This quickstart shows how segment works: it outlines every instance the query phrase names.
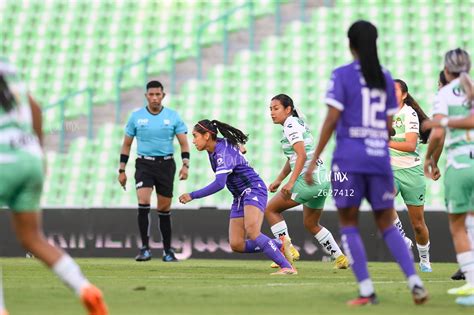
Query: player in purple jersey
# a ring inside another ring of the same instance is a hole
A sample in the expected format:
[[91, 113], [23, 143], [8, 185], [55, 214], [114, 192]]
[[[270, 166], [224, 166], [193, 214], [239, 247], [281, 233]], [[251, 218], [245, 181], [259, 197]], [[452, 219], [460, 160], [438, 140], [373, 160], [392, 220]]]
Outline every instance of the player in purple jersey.
[[[216, 120], [205, 120], [199, 121], [195, 126], [192, 133], [193, 137], [193, 143], [199, 152], [204, 150], [208, 152], [210, 164], [216, 176], [212, 183], [201, 189], [180, 196], [179, 201], [184, 204], [194, 199], [203, 198], [221, 190], [226, 186], [233, 196], [234, 200], [231, 209], [229, 229], [230, 246], [234, 252], [247, 253], [262, 252], [282, 269], [272, 275], [292, 275], [297, 273], [292, 264], [292, 257], [289, 249], [290, 245], [288, 240], [282, 237], [282, 243], [271, 239], [260, 232], [267, 200], [267, 189], [265, 183], [250, 165], [241, 152], [241, 145], [245, 144], [248, 138], [243, 132], [229, 125]], [[218, 132], [222, 134], [223, 138], [217, 137]]]
[[415, 304], [422, 304], [429, 298], [421, 280], [415, 271], [413, 257], [396, 227], [392, 225], [391, 217], [394, 206], [394, 183], [388, 148], [388, 130], [391, 130], [392, 116], [397, 110], [397, 105], [394, 88], [394, 83], [388, 71], [384, 70], [379, 63], [376, 44], [377, 28], [368, 21], [357, 21], [349, 29], [348, 34], [350, 49], [355, 61], [333, 70], [325, 101], [328, 106], [328, 113], [322, 128], [316, 151], [305, 175], [307, 182], [312, 183], [316, 163], [336, 128], [336, 148], [333, 154], [331, 178], [334, 198], [338, 209], [344, 250], [351, 262], [351, 266], [359, 285], [359, 297], [347, 303], [351, 306], [355, 306], [378, 303], [372, 282], [368, 270], [365, 249], [357, 227], [359, 208], [363, 198], [367, 199], [371, 205], [377, 225], [387, 246], [408, 279]]

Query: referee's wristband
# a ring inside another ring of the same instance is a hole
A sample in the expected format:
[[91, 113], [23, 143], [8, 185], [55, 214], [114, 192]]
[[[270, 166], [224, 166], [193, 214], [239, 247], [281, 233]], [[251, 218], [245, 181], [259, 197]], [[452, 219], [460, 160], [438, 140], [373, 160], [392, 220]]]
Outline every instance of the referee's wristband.
[[129, 157], [129, 156], [124, 154], [120, 154], [120, 163], [122, 163], [127, 164]]
[[188, 152], [182, 152], [181, 155], [181, 157], [183, 161], [187, 159], [189, 162], [190, 157], [190, 153]]

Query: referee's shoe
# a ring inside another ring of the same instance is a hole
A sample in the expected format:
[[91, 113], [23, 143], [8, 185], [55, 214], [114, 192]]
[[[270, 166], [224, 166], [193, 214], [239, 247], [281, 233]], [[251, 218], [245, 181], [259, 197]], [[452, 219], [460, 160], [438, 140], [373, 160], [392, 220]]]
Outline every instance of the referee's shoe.
[[178, 262], [178, 260], [175, 256], [174, 250], [173, 249], [169, 249], [168, 251], [163, 253], [163, 258], [161, 259], [165, 262]]
[[152, 257], [150, 249], [147, 247], [141, 247], [140, 250], [139, 254], [136, 256], [135, 260], [138, 261], [147, 261], [151, 260], [151, 256]]

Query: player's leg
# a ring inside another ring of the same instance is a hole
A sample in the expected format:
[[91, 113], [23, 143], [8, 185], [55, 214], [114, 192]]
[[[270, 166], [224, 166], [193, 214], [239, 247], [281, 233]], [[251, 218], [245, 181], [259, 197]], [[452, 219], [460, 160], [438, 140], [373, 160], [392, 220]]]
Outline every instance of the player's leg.
[[411, 224], [415, 235], [416, 244], [419, 255], [420, 261], [420, 270], [423, 272], [431, 272], [432, 270], [430, 262], [430, 256], [429, 252], [430, 248], [429, 231], [424, 219], [424, 205], [407, 205], [409, 215]]
[[290, 238], [287, 225], [281, 212], [300, 204], [288, 198], [285, 198], [281, 192], [277, 192], [268, 203], [265, 212], [265, 218], [271, 228], [271, 231], [277, 240], [280, 236], [285, 236]]
[[[336, 260], [335, 269], [347, 269], [349, 266], [349, 262], [346, 256], [342, 252], [334, 238], [331, 232], [324, 227], [319, 224], [320, 218], [322, 214], [322, 208], [311, 208], [305, 204], [303, 207], [303, 220], [305, 228], [311, 233], [321, 246], [326, 254], [330, 255], [332, 259]], [[321, 205], [316, 205], [318, 207]]]
[[390, 176], [372, 175], [368, 177], [368, 200], [372, 207], [377, 227], [382, 234], [384, 240], [392, 255], [395, 259], [406, 276], [415, 304], [421, 304], [426, 302], [428, 298], [428, 294], [424, 287], [420, 278], [417, 274], [414, 266], [413, 255], [406, 245], [404, 240], [397, 229], [393, 224], [392, 216], [393, 214], [393, 180]]
[[147, 261], [151, 259], [152, 255], [149, 247], [150, 227], [151, 220], [150, 213], [150, 203], [153, 187], [141, 187], [136, 190], [138, 203], [138, 213], [137, 218], [140, 235], [142, 243], [139, 254], [135, 258], [136, 261]]
[[[396, 226], [400, 233], [404, 239], [406, 244], [410, 248], [414, 245], [411, 239], [407, 237], [403, 227], [403, 225], [399, 218], [397, 211], [396, 211], [394, 207], [393, 211], [392, 216], [393, 225]], [[404, 176], [403, 170], [397, 170], [393, 171], [394, 176], [395, 196], [397, 196], [401, 191], [402, 187], [401, 182], [402, 184], [403, 174]]]
[[159, 217], [159, 226], [163, 242], [163, 261], [168, 262], [174, 262], [178, 261], [175, 256], [174, 252], [171, 247], [172, 232], [171, 217], [171, 205], [173, 193], [173, 184], [176, 171], [176, 166], [173, 159], [168, 159], [170, 160], [159, 161], [154, 176], [158, 204], [157, 209]]
[[54, 246], [48, 243], [41, 230], [41, 218], [39, 212], [19, 212], [13, 214], [13, 226], [19, 241], [24, 248], [46, 264], [55, 274], [79, 296], [90, 313], [95, 315], [108, 314], [107, 308], [103, 299], [101, 291], [89, 283], [82, 273], [79, 267], [70, 256]]
[[0, 315], [8, 315], [8, 312], [6, 308], [4, 300], [3, 287], [3, 275], [1, 267], [0, 268]]
[[151, 220], [150, 213], [150, 203], [153, 186], [153, 178], [150, 163], [153, 162], [141, 159], [136, 159], [135, 172], [136, 191], [138, 204], [137, 220], [142, 244], [139, 254], [135, 258], [136, 261], [147, 261], [151, 259], [151, 252], [149, 247], [150, 227]]
[[[253, 240], [260, 249], [266, 256], [277, 264], [283, 269], [288, 269], [289, 273], [294, 274], [293, 268], [291, 264], [280, 250], [276, 241], [261, 233], [261, 226], [264, 218], [263, 211], [255, 205], [246, 204], [244, 207], [244, 216], [243, 221], [245, 233], [250, 240]], [[291, 254], [287, 250], [286, 255], [291, 257]], [[289, 245], [284, 243], [283, 248]]]

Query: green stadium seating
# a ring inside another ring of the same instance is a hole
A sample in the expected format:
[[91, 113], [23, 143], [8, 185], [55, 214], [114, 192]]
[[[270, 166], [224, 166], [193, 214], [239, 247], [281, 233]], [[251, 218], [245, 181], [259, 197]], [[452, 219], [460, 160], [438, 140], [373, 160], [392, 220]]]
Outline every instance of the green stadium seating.
[[[271, 97], [279, 93], [289, 94], [303, 112], [316, 138], [326, 113], [326, 107], [323, 102], [325, 90], [331, 70], [351, 60], [346, 33], [349, 26], [354, 20], [363, 18], [372, 20], [379, 28], [379, 50], [382, 63], [390, 70], [395, 78], [406, 80], [412, 94], [429, 114], [432, 100], [437, 87], [437, 78], [444, 52], [458, 46], [465, 47], [472, 55], [474, 38], [468, 3], [458, 0], [447, 3], [400, 0], [387, 5], [382, 1], [373, 0], [361, 5], [352, 0], [336, 1], [335, 7], [319, 7], [306, 23], [297, 21], [288, 26], [280, 37], [270, 36], [262, 44], [258, 51], [241, 51], [229, 66], [215, 65], [204, 81], [188, 80], [174, 100], [165, 99], [165, 104], [177, 109], [190, 128], [199, 120], [206, 118], [223, 120], [249, 133], [247, 158], [268, 184], [274, 180], [285, 161], [280, 148], [281, 127], [272, 125], [268, 108]], [[80, 138], [72, 145], [69, 153], [65, 155], [51, 153], [46, 156], [50, 166], [45, 188], [44, 205], [58, 205], [64, 202], [85, 206], [134, 206], [136, 202], [133, 176], [134, 154], [129, 161], [127, 191], [122, 190], [116, 180], [117, 161], [123, 134], [123, 126], [105, 125], [91, 144]], [[190, 177], [187, 181], [175, 181], [175, 196], [202, 186], [213, 179], [206, 153], [192, 149]], [[84, 58], [90, 58], [92, 73], [84, 72], [83, 78], [99, 78], [104, 84], [114, 77], [95, 73], [95, 69], [101, 69], [103, 45], [88, 44], [90, 48], [74, 51], [79, 42], [58, 38], [58, 45], [66, 55], [71, 49]], [[182, 33], [183, 43], [194, 35], [196, 22], [203, 20], [201, 13], [209, 10], [211, 17], [223, 8], [217, 5], [211, 10], [204, 3], [196, 1], [186, 9], [186, 14], [180, 14], [186, 26], [174, 31]], [[135, 26], [132, 30], [138, 44], [151, 49], [145, 38], [157, 30], [136, 22], [138, 11], [143, 18], [150, 17], [145, 4], [124, 13], [121, 18]], [[428, 181], [427, 205], [439, 208], [444, 207], [442, 182]], [[192, 206], [229, 206], [232, 200], [229, 194], [224, 191], [206, 199], [193, 201]], [[104, 34], [108, 37], [106, 46], [112, 44], [110, 25], [106, 23], [107, 29], [94, 28], [76, 31], [101, 41]], [[20, 57], [39, 66], [30, 76], [56, 75], [57, 69], [53, 71], [42, 63], [42, 59]], [[124, 39], [129, 40], [127, 26], [116, 26], [116, 46]], [[256, 10], [262, 13], [271, 13], [270, 7], [261, 3], [271, 4], [271, 0], [265, 0], [256, 5]], [[323, 157], [328, 165], [335, 144], [331, 141]], [[26, 43], [12, 45], [13, 49], [21, 50], [30, 39], [29, 35], [17, 37]], [[109, 55], [111, 65], [131, 55], [123, 53], [118, 56]], [[105, 19], [112, 22], [117, 20], [115, 9], [106, 5], [102, 8], [115, 12]], [[36, 23], [43, 18], [23, 9], [17, 9], [17, 14], [28, 12], [27, 19], [33, 14]], [[215, 29], [206, 36], [207, 40], [215, 40], [221, 30]], [[43, 29], [43, 38], [55, 30]], [[183, 6], [173, 2], [167, 10]], [[64, 76], [71, 77], [71, 71], [66, 67]], [[51, 48], [45, 43], [42, 52]], [[235, 21], [231, 20], [228, 27], [233, 28]], [[74, 158], [82, 152], [82, 160]], [[12, 28], [19, 35], [23, 33], [16, 28]], [[35, 36], [34, 46], [40, 42]], [[401, 200], [397, 198], [397, 204], [402, 207]], [[181, 163], [177, 157], [178, 170]], [[49, 18], [59, 20], [59, 16]], [[167, 66], [164, 59], [162, 67]], [[87, 150], [89, 157], [83, 155]]]

